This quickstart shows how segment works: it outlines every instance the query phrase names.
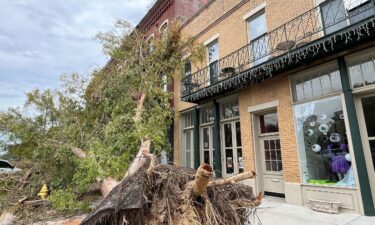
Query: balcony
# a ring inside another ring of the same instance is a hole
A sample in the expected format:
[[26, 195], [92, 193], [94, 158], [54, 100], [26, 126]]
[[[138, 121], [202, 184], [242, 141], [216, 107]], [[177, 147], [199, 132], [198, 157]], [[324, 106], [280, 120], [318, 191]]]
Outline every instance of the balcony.
[[[370, 29], [374, 30], [375, 0], [328, 0], [316, 7], [304, 13], [279, 27], [252, 41], [241, 48], [201, 69], [191, 74], [185, 75], [181, 83], [181, 97], [183, 101], [194, 102], [196, 103], [208, 98], [230, 91], [234, 91], [259, 82], [272, 76], [272, 72], [284, 67], [284, 63], [289, 60], [300, 61], [307, 60], [309, 56], [317, 55], [321, 48], [328, 51], [326, 48], [335, 49], [337, 44], [335, 39], [340, 35], [345, 44], [351, 39], [352, 34], [356, 37], [362, 36], [362, 31], [370, 35]], [[344, 33], [347, 37], [342, 37]]]

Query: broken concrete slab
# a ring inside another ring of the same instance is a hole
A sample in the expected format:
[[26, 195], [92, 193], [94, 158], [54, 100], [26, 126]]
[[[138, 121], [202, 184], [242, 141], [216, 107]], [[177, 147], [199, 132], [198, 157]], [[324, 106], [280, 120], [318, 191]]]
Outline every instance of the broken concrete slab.
[[32, 224], [35, 225], [79, 225], [82, 221], [83, 219], [87, 217], [87, 215], [82, 215], [78, 216], [66, 219], [62, 219], [50, 221], [43, 221], [35, 223]]
[[17, 217], [12, 214], [13, 213], [6, 212], [5, 212], [1, 214], [0, 219], [0, 225], [8, 225], [12, 224], [13, 220], [14, 222], [16, 218]]

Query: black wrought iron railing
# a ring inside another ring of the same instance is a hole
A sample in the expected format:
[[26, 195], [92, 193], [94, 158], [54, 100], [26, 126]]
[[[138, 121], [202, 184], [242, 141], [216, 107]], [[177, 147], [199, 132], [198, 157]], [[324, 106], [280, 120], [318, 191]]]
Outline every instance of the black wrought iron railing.
[[338, 31], [375, 15], [375, 0], [328, 0], [318, 6], [304, 13], [281, 26], [251, 41], [243, 47], [199, 70], [191, 74], [185, 75], [181, 83], [181, 95], [184, 97], [236, 75], [237, 74], [266, 62], [272, 59], [304, 46], [313, 41]]

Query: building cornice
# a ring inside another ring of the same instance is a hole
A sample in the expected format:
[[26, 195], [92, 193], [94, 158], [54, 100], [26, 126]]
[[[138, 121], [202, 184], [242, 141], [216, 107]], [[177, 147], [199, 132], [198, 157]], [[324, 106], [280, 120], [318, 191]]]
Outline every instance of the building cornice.
[[146, 31], [151, 28], [154, 24], [164, 13], [166, 11], [171, 7], [174, 2], [174, 0], [158, 0], [146, 14], [136, 27], [142, 31]]
[[[251, 0], [244, 0], [242, 1], [241, 1], [236, 5], [222, 15], [213, 22], [204, 28], [204, 29], [194, 36], [192, 37], [195, 39], [199, 38], [200, 37], [218, 24], [235, 12], [244, 5], [250, 1]], [[180, 29], [181, 30], [194, 20], [196, 17], [209, 7], [212, 3], [216, 1], [217, 0], [211, 0], [204, 6], [195, 14], [182, 25]]]

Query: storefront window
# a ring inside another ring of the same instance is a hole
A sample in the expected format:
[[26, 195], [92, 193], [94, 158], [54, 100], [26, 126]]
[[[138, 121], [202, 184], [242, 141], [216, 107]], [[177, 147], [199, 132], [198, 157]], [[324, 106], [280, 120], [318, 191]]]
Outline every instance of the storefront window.
[[360, 61], [349, 66], [349, 69], [351, 84], [353, 88], [357, 88], [361, 87], [375, 84], [375, 58], [368, 58], [370, 59]]
[[375, 169], [375, 96], [370, 96], [372, 97], [367, 97], [362, 99], [362, 103], [365, 121], [367, 131], [367, 135], [369, 142], [371, 158], [373, 163], [374, 171]]
[[312, 184], [320, 184], [342, 186], [354, 186], [355, 184], [351, 160], [351, 156], [348, 149], [348, 143], [346, 135], [345, 120], [341, 98], [340, 96], [336, 96], [302, 104], [298, 104], [294, 106], [297, 130], [297, 136], [301, 159], [301, 166], [303, 173], [304, 182]]
[[193, 168], [194, 166], [194, 153], [193, 149], [194, 141], [193, 143], [194, 133], [194, 114], [195, 113], [191, 112], [183, 115], [184, 122], [183, 137], [183, 148], [185, 160], [185, 166], [189, 168]]
[[241, 133], [240, 122], [235, 122], [236, 132], [236, 137], [237, 151], [238, 165], [239, 173], [242, 173], [243, 171], [243, 161], [242, 150]]
[[212, 107], [206, 107], [201, 110], [201, 124], [204, 124], [214, 122], [215, 117], [214, 116], [214, 108]]
[[335, 68], [330, 71], [325, 71], [317, 74], [315, 73], [307, 74], [301, 77], [298, 77], [293, 80], [293, 96], [295, 102], [307, 100], [320, 97], [329, 94], [341, 91], [342, 89], [340, 75], [338, 70]]
[[239, 115], [239, 105], [237, 100], [233, 101], [222, 104], [222, 118], [225, 119], [236, 117], [240, 116]]

